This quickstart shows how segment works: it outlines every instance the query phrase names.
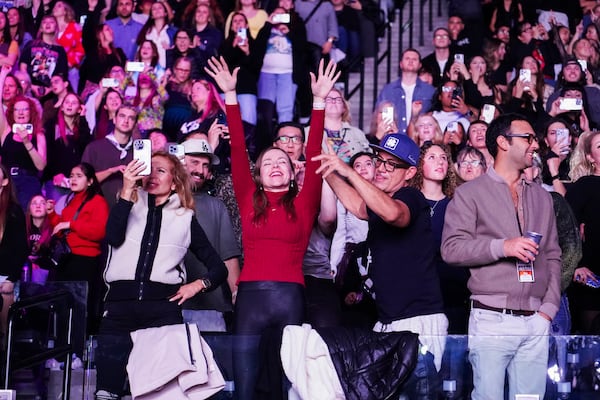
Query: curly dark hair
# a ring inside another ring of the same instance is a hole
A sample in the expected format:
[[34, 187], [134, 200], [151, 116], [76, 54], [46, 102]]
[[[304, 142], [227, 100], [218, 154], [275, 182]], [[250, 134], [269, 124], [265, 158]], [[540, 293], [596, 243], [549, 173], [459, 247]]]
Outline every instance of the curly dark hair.
[[452, 198], [457, 185], [456, 174], [452, 165], [452, 159], [449, 146], [442, 144], [435, 144], [429, 141], [421, 146], [419, 161], [416, 174], [409, 180], [408, 185], [422, 191], [424, 178], [423, 168], [425, 160], [425, 156], [429, 149], [436, 146], [442, 149], [446, 155], [448, 162], [448, 167], [446, 175], [442, 183], [442, 191], [447, 198]]

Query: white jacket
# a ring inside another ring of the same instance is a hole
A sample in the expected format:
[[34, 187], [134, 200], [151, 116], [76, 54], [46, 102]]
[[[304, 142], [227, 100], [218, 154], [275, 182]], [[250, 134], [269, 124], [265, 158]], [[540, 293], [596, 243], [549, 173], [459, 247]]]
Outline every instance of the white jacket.
[[301, 326], [288, 325], [284, 328], [280, 353], [284, 371], [292, 384], [292, 388], [289, 393], [289, 399], [318, 400], [343, 400], [345, 396], [327, 346], [318, 333], [308, 323]]
[[200, 335], [195, 325], [180, 324], [138, 330], [131, 333], [133, 348], [130, 354], [127, 367], [132, 397], [137, 400], [153, 400], [206, 399], [224, 388], [225, 382], [221, 373], [214, 360], [211, 349]]

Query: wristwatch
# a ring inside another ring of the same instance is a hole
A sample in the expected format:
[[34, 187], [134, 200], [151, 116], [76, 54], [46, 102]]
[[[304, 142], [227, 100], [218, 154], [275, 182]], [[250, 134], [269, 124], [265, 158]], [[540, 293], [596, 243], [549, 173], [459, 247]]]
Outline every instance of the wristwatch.
[[202, 290], [202, 292], [204, 292], [210, 289], [212, 285], [211, 281], [209, 279], [205, 278], [206, 279], [201, 279], [202, 283], [203, 283], [204, 287]]

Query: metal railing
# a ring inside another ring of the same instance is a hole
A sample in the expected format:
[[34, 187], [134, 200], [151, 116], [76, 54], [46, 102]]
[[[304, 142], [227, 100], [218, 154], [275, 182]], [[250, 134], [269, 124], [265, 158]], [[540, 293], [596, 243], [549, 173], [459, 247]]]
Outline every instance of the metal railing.
[[[33, 296], [17, 301], [9, 308], [7, 329], [6, 350], [3, 374], [3, 388], [8, 390], [10, 376], [12, 372], [20, 369], [27, 368], [40, 364], [51, 358], [65, 358], [63, 377], [63, 399], [68, 400], [70, 396], [71, 366], [71, 357], [73, 352], [72, 343], [73, 314], [74, 308], [72, 294], [64, 290], [59, 290], [54, 292]], [[36, 308], [42, 308], [48, 311], [48, 328], [57, 345], [50, 348], [43, 348], [30, 355], [17, 354], [15, 347], [17, 324], [17, 319], [26, 317], [29, 311]], [[67, 311], [67, 319], [57, 317], [61, 306]], [[65, 324], [66, 329], [62, 330], [58, 326], [61, 322]], [[66, 334], [65, 338], [58, 337], [62, 331]]]
[[[375, 30], [373, 46], [377, 50], [374, 59], [374, 66], [372, 71], [373, 87], [374, 87], [372, 101], [368, 111], [369, 113], [376, 103], [377, 93], [377, 89], [379, 81], [379, 65], [386, 62], [386, 82], [391, 81], [392, 37], [392, 26], [389, 16], [386, 17], [380, 7], [380, 0], [378, 3], [379, 7], [380, 17], [385, 19], [384, 25]], [[354, 86], [350, 88], [347, 74], [344, 92], [344, 97], [349, 100], [358, 93], [359, 109], [358, 126], [362, 128], [364, 124], [365, 104], [366, 100], [365, 87], [365, 78], [366, 76], [364, 58], [361, 56], [349, 61], [348, 71], [352, 71], [354, 67], [359, 66], [359, 82]], [[410, 3], [412, 4], [412, 0], [405, 0], [402, 4], [400, 9], [401, 15], [400, 27], [401, 36], [400, 40], [402, 40], [402, 11], [405, 4]], [[378, 50], [384, 42], [386, 47], [380, 55]], [[387, 38], [380, 43], [379, 38], [382, 37]], [[393, 14], [395, 17], [395, 10], [390, 10]]]
[[[348, 63], [352, 66], [359, 66], [359, 79], [357, 84], [350, 88], [348, 83], [350, 79], [346, 78], [344, 93], [347, 100], [355, 99], [359, 102], [358, 126], [364, 129], [365, 112], [370, 113], [376, 105], [378, 90], [382, 77], [385, 79], [385, 83], [389, 83], [392, 79], [392, 58], [401, 51], [407, 34], [407, 47], [413, 47], [415, 38], [415, 29], [418, 29], [418, 44], [422, 47], [425, 42], [425, 29], [427, 28], [429, 32], [433, 32], [434, 0], [418, 0], [419, 12], [415, 15], [415, 4], [413, 0], [402, 0], [396, 9], [390, 11], [391, 15], [386, 19], [386, 23], [382, 28], [385, 32], [375, 32], [373, 45], [376, 50], [372, 71], [365, 71], [364, 58], [358, 57]], [[372, 73], [373, 91], [370, 99], [366, 99], [365, 80]], [[399, 45], [397, 49], [392, 45], [392, 23], [398, 24], [398, 41]], [[442, 15], [442, 0], [438, 0], [437, 9], [438, 17]], [[380, 75], [379, 71], [382, 64], [384, 65], [384, 73]], [[380, 42], [379, 37], [385, 38]]]

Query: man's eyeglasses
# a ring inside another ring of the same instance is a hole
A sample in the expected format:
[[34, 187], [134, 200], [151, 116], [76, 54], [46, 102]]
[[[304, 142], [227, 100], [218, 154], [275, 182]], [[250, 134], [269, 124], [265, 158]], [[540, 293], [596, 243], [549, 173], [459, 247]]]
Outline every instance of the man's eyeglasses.
[[336, 104], [342, 104], [343, 102], [343, 98], [341, 97], [326, 97], [325, 100], [326, 103]]
[[280, 136], [275, 139], [283, 144], [287, 144], [291, 142], [291, 143], [296, 144], [302, 144], [303, 142], [301, 137], [297, 136]]
[[504, 135], [507, 137], [514, 138], [523, 138], [527, 139], [528, 144], [532, 144], [534, 142], [532, 141], [538, 142], [538, 139], [536, 135], [532, 133], [530, 134], [525, 133], [523, 134], [508, 134]]
[[388, 172], [392, 172], [396, 169], [407, 169], [411, 167], [407, 164], [403, 163], [399, 163], [391, 160], [385, 160], [382, 158], [375, 156], [377, 157], [373, 157], [373, 161], [376, 169], [377, 168], [378, 168], [383, 164], [386, 171]]
[[463, 167], [465, 168], [468, 166], [470, 166], [474, 168], [481, 166], [482, 164], [480, 160], [464, 160], [460, 162], [459, 163], [459, 168]]

